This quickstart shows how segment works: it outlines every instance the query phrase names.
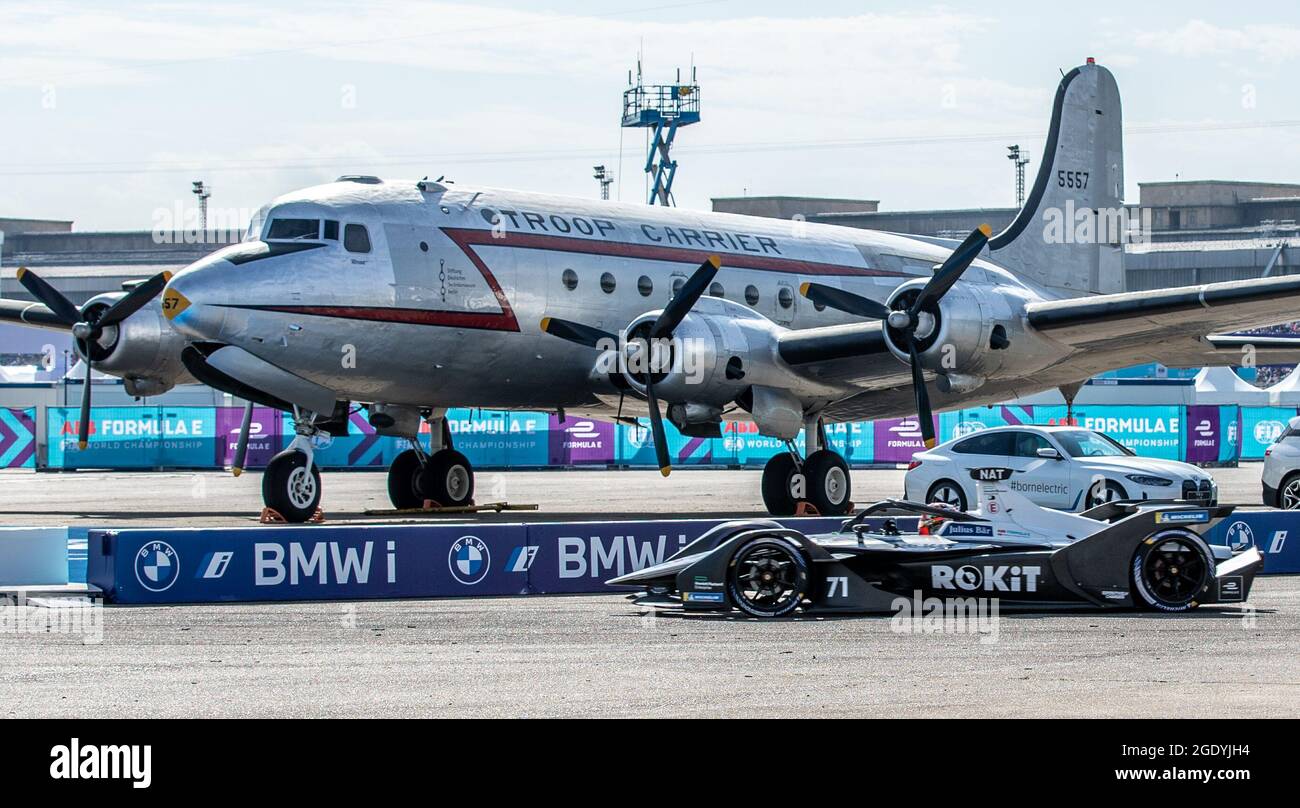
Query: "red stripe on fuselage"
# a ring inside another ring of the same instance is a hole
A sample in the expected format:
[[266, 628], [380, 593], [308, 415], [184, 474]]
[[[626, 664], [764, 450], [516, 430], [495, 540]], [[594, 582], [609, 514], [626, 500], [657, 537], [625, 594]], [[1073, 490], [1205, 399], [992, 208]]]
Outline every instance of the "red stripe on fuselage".
[[698, 249], [517, 232], [495, 233], [491, 230], [468, 228], [440, 228], [461, 249], [483, 276], [501, 308], [500, 313], [478, 313], [383, 307], [325, 306], [240, 306], [260, 310], [368, 321], [519, 332], [519, 326], [508, 298], [489, 268], [473, 247], [486, 246], [565, 252], [588, 255], [694, 264], [701, 264], [712, 255], [720, 255], [723, 269], [730, 267], [782, 273], [822, 276], [907, 277], [904, 273], [764, 255], [721, 253]]
[[675, 247], [510, 231], [495, 234], [490, 230], [477, 229], [443, 228], [444, 232], [473, 258], [468, 245], [479, 245], [542, 250], [634, 259], [700, 264], [713, 255], [720, 256], [723, 270], [729, 267], [784, 273], [826, 276], [905, 277], [904, 273], [757, 254], [730, 253], [685, 247]]

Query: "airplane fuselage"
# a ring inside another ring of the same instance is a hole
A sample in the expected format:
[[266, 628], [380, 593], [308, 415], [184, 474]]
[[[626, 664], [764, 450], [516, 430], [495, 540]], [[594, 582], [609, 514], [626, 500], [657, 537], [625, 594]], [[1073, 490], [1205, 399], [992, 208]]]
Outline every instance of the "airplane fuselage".
[[[664, 307], [680, 283], [709, 255], [720, 255], [722, 266], [710, 294], [745, 306], [782, 327], [798, 330], [855, 322], [852, 316], [818, 307], [798, 293], [804, 280], [830, 284], [882, 302], [906, 281], [928, 277], [952, 248], [913, 238], [853, 228], [495, 190], [394, 181], [378, 183], [344, 181], [281, 197], [259, 214], [245, 243], [221, 250], [179, 274], [170, 286], [186, 297], [187, 309], [173, 319], [176, 327], [193, 340], [234, 345], [352, 400], [431, 407], [564, 408], [596, 414], [610, 409], [610, 401], [596, 397], [591, 380], [595, 350], [553, 338], [538, 329], [543, 316], [567, 318], [616, 333], [641, 314]], [[1013, 319], [1017, 303], [1054, 296], [986, 261], [976, 261], [952, 293], [952, 305], [976, 308], [988, 319]], [[276, 238], [309, 231], [311, 221], [319, 224], [318, 237]], [[899, 361], [897, 382], [906, 384], [907, 367]], [[356, 225], [365, 229], [365, 244], [355, 237]]]

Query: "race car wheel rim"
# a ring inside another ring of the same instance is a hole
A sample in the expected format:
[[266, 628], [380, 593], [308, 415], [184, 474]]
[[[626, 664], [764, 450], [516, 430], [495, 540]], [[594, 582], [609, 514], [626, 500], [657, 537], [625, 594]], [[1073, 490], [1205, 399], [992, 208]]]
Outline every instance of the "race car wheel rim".
[[803, 596], [802, 587], [804, 577], [803, 566], [793, 550], [775, 542], [768, 542], [746, 549], [736, 558], [733, 576], [734, 585], [733, 593], [741, 609], [751, 614], [770, 616], [785, 614], [797, 607]]
[[1300, 477], [1288, 483], [1284, 488], [1282, 495], [1282, 508], [1289, 510], [1300, 509]]
[[1204, 588], [1206, 568], [1203, 556], [1199, 548], [1182, 538], [1171, 538], [1157, 541], [1147, 553], [1142, 574], [1148, 590], [1164, 605], [1179, 606], [1189, 603]]

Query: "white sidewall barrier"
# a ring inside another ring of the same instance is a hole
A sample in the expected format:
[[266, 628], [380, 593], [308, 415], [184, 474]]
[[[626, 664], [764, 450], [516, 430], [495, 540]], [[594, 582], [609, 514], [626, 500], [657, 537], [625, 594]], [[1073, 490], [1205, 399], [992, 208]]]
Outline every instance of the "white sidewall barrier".
[[66, 528], [12, 528], [0, 527], [0, 586], [61, 585], [68, 583], [68, 532]]

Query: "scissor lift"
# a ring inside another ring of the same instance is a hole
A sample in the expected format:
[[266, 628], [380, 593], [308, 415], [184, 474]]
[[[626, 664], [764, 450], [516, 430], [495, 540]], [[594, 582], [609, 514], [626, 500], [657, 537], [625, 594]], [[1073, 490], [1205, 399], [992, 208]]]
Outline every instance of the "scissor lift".
[[669, 85], [643, 85], [639, 63], [636, 84], [624, 92], [622, 126], [626, 128], [652, 128], [645, 169], [651, 180], [647, 204], [674, 205], [672, 190], [677, 164], [671, 157], [671, 150], [678, 128], [700, 122], [700, 87], [696, 82], [693, 69], [690, 83], [682, 83], [679, 69], [677, 82]]

